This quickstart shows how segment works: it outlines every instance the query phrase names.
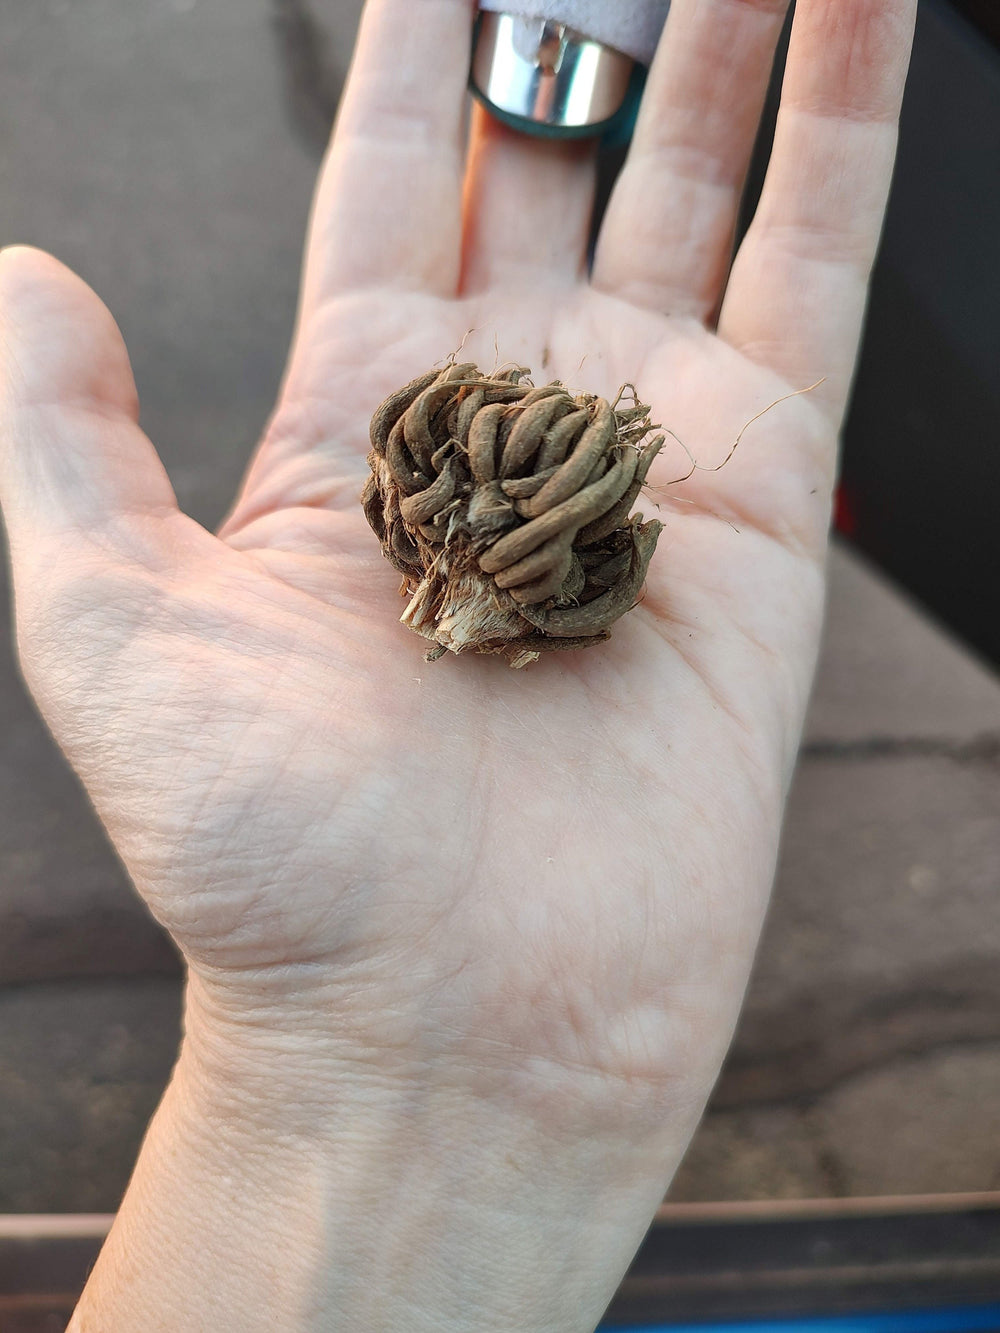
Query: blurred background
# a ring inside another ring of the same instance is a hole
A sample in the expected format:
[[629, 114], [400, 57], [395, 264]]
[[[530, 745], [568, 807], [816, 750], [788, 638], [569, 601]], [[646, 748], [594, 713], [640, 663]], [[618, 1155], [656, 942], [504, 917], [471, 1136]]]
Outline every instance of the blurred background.
[[[742, 1024], [708, 1114], [670, 1195], [676, 1201], [793, 1199], [1000, 1190], [1000, 917], [996, 907], [1000, 867], [1000, 605], [1000, 446], [1000, 14], [995, 0], [923, 0], [903, 128], [898, 172], [847, 438], [826, 650], [790, 809], [776, 896]], [[24, 241], [52, 250], [97, 289], [121, 324], [136, 370], [145, 427], [158, 446], [184, 509], [210, 527], [222, 517], [276, 394], [294, 314], [300, 252], [313, 181], [351, 51], [360, 3], [345, 0], [0, 0], [0, 244]], [[180, 972], [172, 949], [135, 899], [87, 804], [26, 698], [6, 636], [0, 646], [0, 1213], [114, 1211], [178, 1042]]]

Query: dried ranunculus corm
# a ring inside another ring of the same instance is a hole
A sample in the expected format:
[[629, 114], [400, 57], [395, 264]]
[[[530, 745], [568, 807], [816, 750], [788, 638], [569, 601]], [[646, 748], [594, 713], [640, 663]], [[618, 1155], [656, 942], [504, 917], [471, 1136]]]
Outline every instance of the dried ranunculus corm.
[[560, 381], [534, 388], [524, 367], [484, 376], [474, 364], [455, 364], [424, 374], [385, 400], [371, 419], [371, 474], [362, 497], [365, 514], [388, 560], [403, 576], [402, 594], [410, 599], [401, 621], [434, 643], [427, 660], [464, 651], [505, 654], [514, 668], [529, 664], [543, 651], [584, 647], [608, 640], [611, 625], [636, 604], [662, 524], [629, 514], [664, 436], [652, 438], [648, 407], [635, 400], [629, 408], [587, 393], [573, 395]]

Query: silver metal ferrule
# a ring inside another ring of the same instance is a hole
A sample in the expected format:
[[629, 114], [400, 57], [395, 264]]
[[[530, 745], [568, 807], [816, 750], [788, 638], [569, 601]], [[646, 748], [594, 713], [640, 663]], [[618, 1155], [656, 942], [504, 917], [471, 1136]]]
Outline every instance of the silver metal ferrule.
[[634, 63], [630, 57], [589, 38], [562, 23], [505, 13], [481, 12], [471, 77], [475, 89], [487, 103], [508, 116], [523, 118], [555, 131], [583, 133], [610, 120], [624, 104]]

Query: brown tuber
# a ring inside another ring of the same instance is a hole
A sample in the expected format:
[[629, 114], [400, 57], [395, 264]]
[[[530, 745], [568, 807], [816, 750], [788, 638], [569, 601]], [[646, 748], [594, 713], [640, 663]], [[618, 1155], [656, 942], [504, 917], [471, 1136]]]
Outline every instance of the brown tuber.
[[524, 667], [545, 651], [583, 647], [608, 640], [611, 625], [636, 604], [662, 524], [629, 514], [664, 436], [646, 441], [652, 431], [648, 407], [637, 402], [627, 408], [590, 394], [572, 395], [559, 381], [534, 388], [523, 367], [486, 376], [472, 364], [452, 364], [421, 376], [383, 401], [371, 421], [370, 477], [361, 496], [365, 514], [387, 558], [403, 576], [402, 594], [410, 599], [401, 621], [434, 643], [428, 661], [451, 652], [503, 653], [514, 667]]

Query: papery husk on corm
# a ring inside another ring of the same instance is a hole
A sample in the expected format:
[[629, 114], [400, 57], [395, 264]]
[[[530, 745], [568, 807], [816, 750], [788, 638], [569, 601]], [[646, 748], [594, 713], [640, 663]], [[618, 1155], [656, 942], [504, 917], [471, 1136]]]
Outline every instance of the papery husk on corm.
[[535, 388], [525, 367], [486, 375], [467, 362], [429, 371], [384, 400], [371, 421], [370, 477], [362, 495], [363, 509], [387, 559], [403, 575], [402, 594], [409, 599], [401, 621], [434, 644], [426, 659], [433, 660], [448, 652], [502, 653], [518, 669], [537, 659], [542, 652], [588, 647], [608, 640], [611, 626], [636, 604], [663, 524], [629, 514], [665, 437], [653, 436], [648, 407], [634, 398], [629, 406], [590, 394], [573, 394], [558, 381]]

